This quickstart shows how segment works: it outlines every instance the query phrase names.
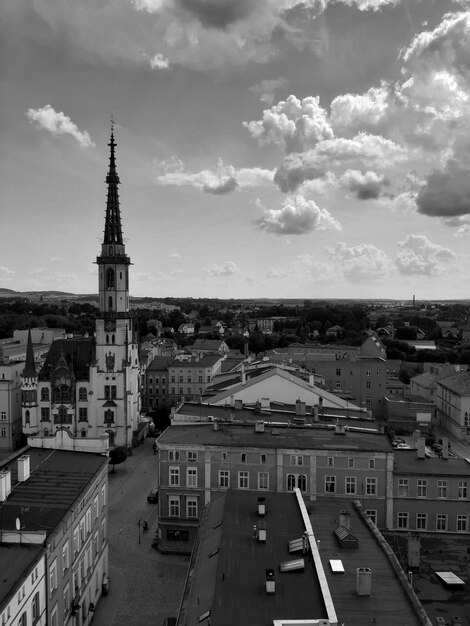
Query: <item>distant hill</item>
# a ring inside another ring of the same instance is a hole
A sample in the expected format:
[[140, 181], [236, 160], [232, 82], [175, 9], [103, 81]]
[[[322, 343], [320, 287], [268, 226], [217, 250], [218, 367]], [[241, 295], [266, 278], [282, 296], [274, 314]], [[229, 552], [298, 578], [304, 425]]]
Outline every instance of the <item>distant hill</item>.
[[31, 291], [19, 292], [11, 289], [5, 288], [0, 287], [0, 297], [20, 297], [28, 298], [35, 297], [50, 297], [48, 298], [57, 297], [77, 297], [75, 294], [67, 292], [55, 291]]

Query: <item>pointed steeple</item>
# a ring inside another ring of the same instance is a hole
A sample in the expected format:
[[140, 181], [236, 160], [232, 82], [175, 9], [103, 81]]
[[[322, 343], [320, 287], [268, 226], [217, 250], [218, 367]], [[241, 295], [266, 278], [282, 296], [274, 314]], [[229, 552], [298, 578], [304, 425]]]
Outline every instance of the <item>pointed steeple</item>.
[[25, 367], [22, 374], [23, 378], [33, 378], [37, 376], [34, 360], [33, 346], [30, 328], [28, 331], [27, 345], [26, 356]]
[[109, 170], [106, 178], [106, 182], [108, 187], [107, 194], [107, 200], [105, 226], [103, 244], [107, 245], [112, 244], [123, 245], [122, 231], [120, 211], [118, 186], [120, 181], [116, 168], [115, 155], [115, 150], [116, 144], [114, 140], [114, 124], [112, 119], [111, 124], [111, 134], [109, 146], [110, 147]]

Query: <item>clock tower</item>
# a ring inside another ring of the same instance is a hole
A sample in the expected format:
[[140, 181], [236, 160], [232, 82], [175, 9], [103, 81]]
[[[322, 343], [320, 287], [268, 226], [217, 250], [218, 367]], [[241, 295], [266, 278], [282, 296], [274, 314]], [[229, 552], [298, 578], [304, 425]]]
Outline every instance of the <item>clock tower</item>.
[[133, 316], [129, 309], [129, 268], [131, 262], [125, 251], [125, 246], [123, 241], [118, 187], [120, 180], [116, 169], [114, 131], [111, 127], [109, 167], [106, 179], [107, 187], [107, 197], [105, 223], [101, 254], [97, 257], [99, 289], [99, 313], [96, 320], [96, 361], [93, 374], [96, 379], [94, 383], [96, 418], [110, 438], [110, 443], [131, 448], [133, 439], [137, 431], [139, 407], [139, 365], [138, 348], [133, 326]]

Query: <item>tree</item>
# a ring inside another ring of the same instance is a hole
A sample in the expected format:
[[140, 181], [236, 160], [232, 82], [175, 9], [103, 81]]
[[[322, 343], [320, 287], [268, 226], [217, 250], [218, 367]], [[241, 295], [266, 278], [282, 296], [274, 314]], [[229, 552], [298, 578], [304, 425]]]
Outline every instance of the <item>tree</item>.
[[121, 446], [122, 447], [116, 447], [111, 449], [109, 453], [109, 462], [112, 466], [112, 472], [115, 473], [115, 465], [121, 463], [125, 461], [127, 457], [127, 452], [125, 448]]

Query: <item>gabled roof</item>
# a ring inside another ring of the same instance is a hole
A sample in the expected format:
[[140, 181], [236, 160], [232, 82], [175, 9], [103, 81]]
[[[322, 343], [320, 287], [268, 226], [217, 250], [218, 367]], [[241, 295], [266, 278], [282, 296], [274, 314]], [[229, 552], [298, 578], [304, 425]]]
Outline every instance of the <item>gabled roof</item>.
[[465, 371], [449, 377], [444, 378], [439, 381], [439, 384], [461, 396], [466, 396], [470, 395], [470, 372]]
[[[191, 346], [187, 346], [192, 350], [214, 350], [216, 351], [225, 343], [223, 339], [209, 339], [201, 338], [196, 340]], [[216, 329], [212, 329], [216, 332]]]
[[167, 370], [168, 366], [173, 361], [172, 357], [166, 356], [155, 356], [151, 363], [147, 368], [147, 372], [152, 371], [156, 371]]
[[254, 377], [229, 387], [217, 395], [211, 398], [211, 404], [222, 404], [229, 398], [239, 398], [247, 402], [254, 401], [262, 397], [270, 397], [270, 399], [294, 404], [298, 398], [310, 404], [313, 396], [316, 404], [321, 396], [324, 407], [339, 407], [360, 410], [357, 406], [315, 385], [314, 386], [276, 366]]
[[95, 359], [95, 346], [94, 339], [90, 337], [86, 338], [80, 337], [81, 338], [61, 339], [57, 339], [52, 343], [43, 366], [39, 374], [39, 380], [50, 380], [52, 375], [60, 360], [63, 357], [77, 380], [89, 380], [90, 374], [90, 367], [93, 363]]

